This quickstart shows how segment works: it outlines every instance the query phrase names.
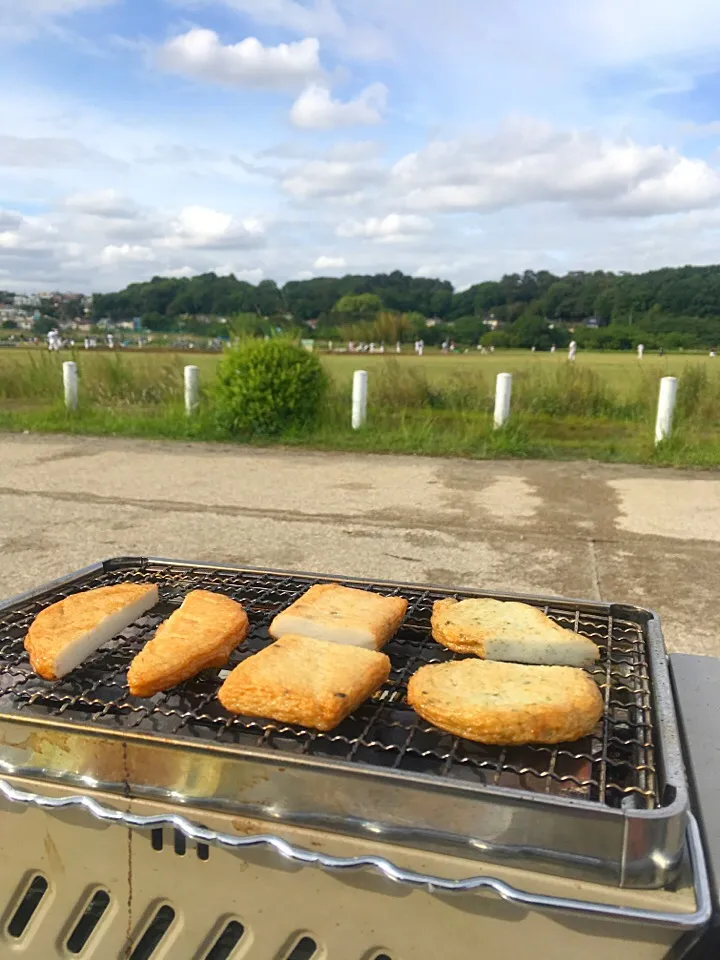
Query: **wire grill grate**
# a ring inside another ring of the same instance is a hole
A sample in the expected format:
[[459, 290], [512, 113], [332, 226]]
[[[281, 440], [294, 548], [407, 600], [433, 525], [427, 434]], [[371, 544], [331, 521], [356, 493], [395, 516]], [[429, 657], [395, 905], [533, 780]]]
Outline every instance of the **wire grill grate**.
[[[568, 745], [496, 748], [463, 740], [429, 726], [406, 705], [406, 681], [423, 664], [458, 658], [433, 641], [429, 632], [432, 602], [449, 594], [443, 590], [376, 585], [378, 593], [403, 596], [409, 601], [408, 614], [396, 637], [386, 647], [394, 669], [382, 690], [330, 733], [228, 715], [217, 701], [218, 671], [208, 671], [176, 689], [144, 701], [129, 695], [125, 677], [129, 661], [191, 589], [204, 588], [224, 593], [246, 606], [252, 631], [240, 650], [233, 654], [229, 668], [271, 642], [266, 629], [272, 618], [321, 577], [229, 570], [138, 561], [134, 565], [100, 571], [75, 584], [52, 590], [0, 615], [0, 713], [62, 718], [66, 721], [144, 733], [254, 747], [427, 774], [480, 785], [487, 784], [589, 800], [612, 807], [652, 808], [659, 805], [647, 649], [641, 624], [572, 608], [564, 600], [543, 608], [555, 621], [592, 639], [601, 649], [601, 659], [592, 672], [605, 697], [605, 714], [592, 736]], [[22, 640], [33, 618], [43, 608], [75, 591], [129, 581], [159, 583], [161, 603], [105, 646], [82, 667], [59, 683], [49, 684], [31, 673]]]

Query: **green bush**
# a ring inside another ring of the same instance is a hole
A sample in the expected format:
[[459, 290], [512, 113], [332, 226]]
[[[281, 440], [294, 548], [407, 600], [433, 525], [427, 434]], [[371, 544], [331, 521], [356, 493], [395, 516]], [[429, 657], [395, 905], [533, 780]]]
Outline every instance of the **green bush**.
[[247, 339], [228, 350], [219, 362], [215, 392], [215, 398], [219, 419], [223, 427], [238, 436], [275, 436], [305, 428], [316, 421], [328, 389], [328, 379], [319, 359], [314, 355], [284, 339], [263, 340]]

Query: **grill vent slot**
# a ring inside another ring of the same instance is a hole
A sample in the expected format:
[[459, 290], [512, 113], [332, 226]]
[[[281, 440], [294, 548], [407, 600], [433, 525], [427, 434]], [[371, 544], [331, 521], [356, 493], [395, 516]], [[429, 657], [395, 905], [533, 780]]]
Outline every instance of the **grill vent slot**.
[[96, 890], [67, 941], [67, 950], [73, 954], [79, 954], [86, 945], [107, 910], [110, 903], [110, 896], [106, 890]]
[[137, 944], [130, 955], [129, 960], [150, 960], [159, 946], [172, 925], [176, 915], [174, 909], [168, 905], [163, 905], [158, 909], [139, 942]]
[[185, 855], [187, 847], [187, 843], [185, 835], [180, 831], [176, 829], [174, 832], [174, 850], [176, 855], [183, 856]]
[[317, 944], [312, 938], [305, 936], [296, 944], [291, 953], [287, 955], [286, 960], [312, 960], [316, 953], [317, 949]]
[[[180, 830], [174, 830], [173, 835], [173, 849], [175, 854], [181, 856], [185, 856], [187, 849], [187, 838]], [[153, 850], [160, 852], [164, 849], [165, 843], [164, 832], [163, 828], [155, 828], [151, 830], [151, 845]], [[197, 858], [202, 861], [208, 861], [210, 853], [208, 844], [198, 842], [196, 845]]]
[[242, 924], [237, 921], [230, 921], [225, 927], [219, 937], [206, 956], [204, 960], [230, 960], [235, 947], [239, 944], [245, 932]]
[[48, 889], [48, 881], [41, 874], [36, 874], [28, 885], [21, 901], [14, 913], [8, 925], [7, 929], [10, 936], [16, 939], [22, 937]]

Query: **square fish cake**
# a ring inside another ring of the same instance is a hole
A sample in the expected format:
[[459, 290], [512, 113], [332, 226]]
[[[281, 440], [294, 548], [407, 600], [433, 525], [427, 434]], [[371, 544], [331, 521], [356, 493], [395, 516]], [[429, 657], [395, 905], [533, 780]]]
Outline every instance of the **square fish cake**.
[[274, 618], [269, 628], [270, 635], [276, 639], [292, 634], [375, 650], [381, 650], [399, 627], [407, 610], [408, 602], [400, 597], [385, 597], [369, 591], [346, 587], [335, 583], [313, 585], [297, 600]]
[[378, 689], [389, 678], [390, 660], [385, 654], [364, 649], [296, 635], [286, 635], [258, 653], [241, 662], [225, 680], [218, 694], [221, 704], [231, 713], [267, 718], [327, 731], [335, 727]]

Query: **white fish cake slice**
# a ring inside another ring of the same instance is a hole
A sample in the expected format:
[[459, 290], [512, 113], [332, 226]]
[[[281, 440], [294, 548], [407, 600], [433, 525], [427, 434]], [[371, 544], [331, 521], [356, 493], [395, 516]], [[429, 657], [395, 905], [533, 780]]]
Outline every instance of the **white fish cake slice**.
[[275, 639], [291, 634], [376, 650], [382, 649], [395, 633], [403, 620], [408, 606], [407, 600], [399, 597], [385, 597], [372, 592], [348, 587], [333, 583], [313, 585], [305, 594], [274, 618], [269, 628], [270, 635]]
[[78, 667], [102, 645], [127, 627], [158, 602], [158, 585], [125, 583], [73, 594], [41, 611], [30, 626], [24, 642], [33, 671], [46, 680], [60, 679]]

